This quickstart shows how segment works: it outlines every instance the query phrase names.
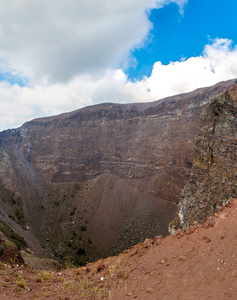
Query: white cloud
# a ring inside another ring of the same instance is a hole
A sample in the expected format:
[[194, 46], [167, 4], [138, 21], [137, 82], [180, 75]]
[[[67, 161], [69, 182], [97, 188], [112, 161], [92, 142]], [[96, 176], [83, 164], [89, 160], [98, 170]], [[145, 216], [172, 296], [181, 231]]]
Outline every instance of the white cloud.
[[197, 88], [211, 85], [223, 80], [226, 80], [237, 77], [237, 47], [231, 48], [232, 41], [228, 39], [220, 39], [216, 38], [211, 44], [206, 45], [202, 55], [197, 57], [192, 57], [188, 59], [180, 61], [172, 62], [168, 65], [162, 65], [160, 61], [154, 64], [151, 76], [147, 80], [147, 84], [150, 89], [153, 96], [159, 98], [160, 98], [185, 92], [191, 91]]
[[150, 77], [144, 77], [142, 81], [130, 82], [122, 70], [107, 70], [102, 76], [82, 75], [77, 76], [67, 83], [56, 83], [49, 86], [21, 87], [17, 84], [11, 85], [5, 82], [0, 83], [0, 104], [1, 108], [0, 117], [0, 130], [19, 126], [27, 120], [40, 116], [51, 115], [73, 110], [82, 107], [102, 102], [118, 102], [123, 103], [152, 101], [160, 98], [193, 90], [197, 88], [214, 84], [220, 81], [237, 77], [237, 47], [231, 48], [231, 41], [227, 39], [216, 39], [210, 44], [206, 45], [202, 55], [184, 60], [180, 61], [172, 62], [168, 65], [162, 65], [160, 61], [154, 64], [152, 73]]
[[90, 105], [103, 102], [118, 102], [123, 103], [153, 100], [152, 96], [147, 91], [147, 85], [145, 81], [140, 81], [135, 83], [128, 81], [127, 77], [122, 70], [109, 70], [101, 78], [95, 78], [88, 75], [86, 76], [82, 75], [75, 78], [68, 83], [62, 84], [55, 84], [45, 87], [37, 85], [33, 88], [25, 87], [21, 87], [17, 84], [13, 85], [4, 82], [0, 84], [0, 104], [1, 108], [0, 117], [0, 131], [9, 128], [18, 127], [24, 122], [35, 117], [53, 115], [73, 110]]
[[122, 59], [128, 58], [130, 50], [143, 44], [152, 25], [149, 21], [147, 11], [153, 8], [158, 8], [172, 2], [176, 2], [181, 7], [188, 0], [100, 0], [100, 2], [93, 0], [40, 0], [36, 1], [28, 0], [0, 0], [0, 59], [4, 59], [14, 70], [22, 70], [30, 79], [32, 84], [66, 82], [81, 74], [94, 74], [100, 71], [103, 73], [105, 68], [117, 68]]
[[0, 130], [21, 125], [25, 121], [34, 117], [59, 113], [102, 101], [137, 101], [150, 98], [146, 91], [146, 82], [130, 83], [122, 71], [116, 69], [120, 65], [130, 65], [135, 63], [131, 53], [134, 48], [143, 46], [152, 25], [148, 18], [150, 9], [161, 7], [172, 2], [178, 4], [181, 10], [187, 0], [100, 0], [100, 2], [93, 0], [40, 0], [36, 1], [28, 0], [0, 0], [0, 76], [11, 82], [28, 82], [28, 87], [21, 87], [17, 84], [0, 83]]

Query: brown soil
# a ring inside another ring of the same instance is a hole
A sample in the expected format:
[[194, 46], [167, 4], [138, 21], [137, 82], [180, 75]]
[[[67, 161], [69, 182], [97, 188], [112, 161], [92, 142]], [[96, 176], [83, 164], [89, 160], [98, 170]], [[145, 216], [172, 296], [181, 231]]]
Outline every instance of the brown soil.
[[176, 235], [172, 235], [166, 238], [158, 237], [154, 240], [148, 239], [117, 256], [107, 258], [78, 269], [68, 269], [57, 272], [49, 271], [42, 272], [30, 270], [23, 265], [19, 266], [15, 264], [1, 263], [0, 268], [0, 299], [111, 299], [168, 299], [180, 299], [185, 300], [198, 299], [237, 299], [237, 200], [230, 200], [228, 204], [221, 209], [219, 213], [209, 217], [204, 224], [196, 224], [185, 231], [179, 231]]

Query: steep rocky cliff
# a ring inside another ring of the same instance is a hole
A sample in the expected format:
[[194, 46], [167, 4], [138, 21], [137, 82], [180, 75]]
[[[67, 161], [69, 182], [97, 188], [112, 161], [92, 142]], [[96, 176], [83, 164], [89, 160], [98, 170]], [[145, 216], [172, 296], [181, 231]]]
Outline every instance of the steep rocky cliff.
[[30, 247], [38, 253], [65, 261], [73, 261], [79, 264], [83, 262], [116, 253], [146, 238], [161, 234], [166, 235], [169, 222], [174, 218], [176, 211], [176, 204], [183, 188], [190, 174], [194, 153], [195, 142], [198, 132], [201, 112], [210, 102], [213, 97], [231, 88], [237, 83], [234, 79], [214, 86], [197, 90], [193, 92], [163, 99], [155, 102], [120, 105], [111, 103], [93, 106], [57, 116], [32, 120], [24, 124], [21, 128], [0, 132], [0, 219], [12, 227], [15, 231], [23, 236]]
[[197, 139], [194, 160], [190, 178], [182, 193], [178, 206], [178, 211], [177, 216], [170, 226], [170, 231], [172, 232], [181, 227], [185, 228], [189, 225], [194, 223], [194, 221], [203, 222], [207, 216], [215, 212], [231, 198], [237, 198], [237, 86], [234, 86], [233, 88], [214, 98], [209, 106], [205, 110], [201, 118], [201, 122], [199, 134]]
[[20, 130], [22, 155], [50, 182], [71, 182], [88, 180], [102, 174], [114, 174], [129, 181], [141, 191], [166, 200], [177, 202], [178, 197], [189, 175], [193, 157], [195, 141], [198, 132], [200, 115], [203, 107], [209, 103], [213, 96], [217, 95], [231, 87], [236, 82], [232, 81], [223, 82], [212, 87], [199, 89], [191, 93], [176, 96], [150, 103], [124, 105], [114, 104], [105, 104], [89, 107], [70, 113], [50, 118], [37, 119], [23, 125]]

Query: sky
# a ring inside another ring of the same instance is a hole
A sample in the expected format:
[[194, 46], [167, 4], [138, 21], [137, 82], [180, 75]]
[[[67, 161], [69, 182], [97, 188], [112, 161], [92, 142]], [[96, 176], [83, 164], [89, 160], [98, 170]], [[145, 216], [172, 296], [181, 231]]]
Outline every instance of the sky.
[[153, 101], [168, 96], [191, 91], [199, 87], [209, 86], [221, 81], [237, 78], [237, 1], [231, 0], [104, 0], [97, 1], [93, 0], [0, 0], [0, 131], [21, 126], [25, 122], [37, 117], [44, 117], [74, 110], [90, 105], [106, 102], [128, 103]]

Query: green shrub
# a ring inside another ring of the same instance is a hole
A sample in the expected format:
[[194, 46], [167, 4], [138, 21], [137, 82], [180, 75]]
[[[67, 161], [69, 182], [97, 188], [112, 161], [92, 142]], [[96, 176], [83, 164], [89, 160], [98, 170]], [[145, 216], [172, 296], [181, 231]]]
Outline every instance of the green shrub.
[[75, 183], [74, 185], [74, 189], [77, 191], [81, 190], [81, 185], [79, 183]]
[[85, 225], [83, 225], [80, 227], [81, 231], [86, 231], [87, 230], [87, 226]]

